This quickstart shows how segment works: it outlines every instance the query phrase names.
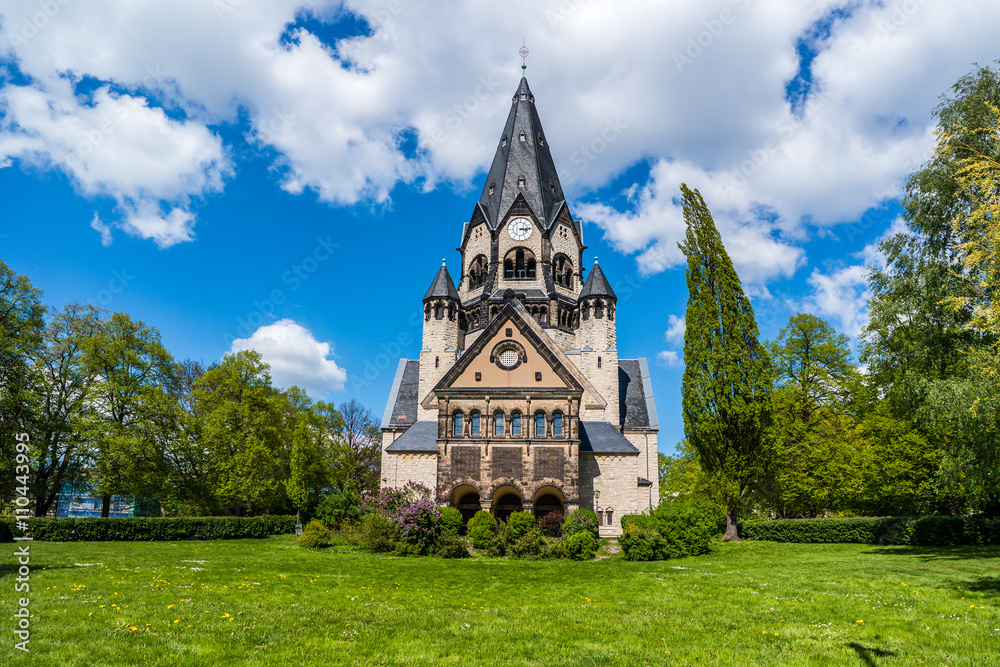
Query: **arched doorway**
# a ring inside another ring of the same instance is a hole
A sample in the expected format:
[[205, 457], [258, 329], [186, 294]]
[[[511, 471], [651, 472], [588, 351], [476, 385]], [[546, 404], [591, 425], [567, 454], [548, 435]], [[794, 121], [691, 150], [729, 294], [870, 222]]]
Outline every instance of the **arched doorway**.
[[503, 486], [494, 491], [494, 499], [492, 505], [493, 512], [497, 519], [501, 521], [506, 521], [509, 516], [514, 512], [521, 511], [523, 508], [521, 495], [513, 486]]
[[468, 485], [459, 485], [452, 493], [452, 504], [461, 512], [463, 520], [463, 524], [467, 524], [470, 519], [482, 508], [480, 495], [475, 487]]
[[547, 514], [555, 511], [564, 512], [564, 498], [562, 492], [557, 488], [553, 486], [543, 486], [535, 491], [533, 503], [533, 513], [539, 519]]

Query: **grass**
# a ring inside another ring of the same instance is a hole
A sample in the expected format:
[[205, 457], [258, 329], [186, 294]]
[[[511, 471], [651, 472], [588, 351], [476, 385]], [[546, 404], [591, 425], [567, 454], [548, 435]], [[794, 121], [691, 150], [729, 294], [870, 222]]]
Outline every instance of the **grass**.
[[[31, 543], [31, 653], [13, 650], [13, 618], [3, 627], [0, 665], [158, 665], [566, 665], [1000, 665], [1000, 548], [923, 548], [852, 545], [802, 545], [755, 542], [718, 546], [710, 556], [654, 563], [629, 563], [618, 557], [588, 563], [388, 558], [339, 549], [308, 551], [297, 547], [290, 536], [259, 540], [165, 543]], [[14, 612], [13, 548], [8, 544], [0, 561], [0, 597], [5, 619]]]

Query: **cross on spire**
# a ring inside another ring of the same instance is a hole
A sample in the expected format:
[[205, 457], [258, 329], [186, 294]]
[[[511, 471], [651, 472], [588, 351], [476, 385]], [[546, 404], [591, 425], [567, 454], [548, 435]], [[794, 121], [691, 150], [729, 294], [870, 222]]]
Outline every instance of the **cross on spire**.
[[522, 42], [522, 46], [519, 50], [519, 54], [522, 58], [522, 76], [525, 76], [526, 64], [526, 58], [529, 52], [529, 51], [525, 44], [525, 40], [523, 38]]

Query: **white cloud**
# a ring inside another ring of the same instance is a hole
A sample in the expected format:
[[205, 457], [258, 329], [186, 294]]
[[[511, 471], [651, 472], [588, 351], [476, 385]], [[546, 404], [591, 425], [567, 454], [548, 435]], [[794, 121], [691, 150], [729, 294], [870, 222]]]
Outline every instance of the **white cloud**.
[[99, 216], [96, 211], [91, 222], [91, 228], [98, 232], [101, 237], [101, 242], [104, 247], [109, 247], [113, 241], [112, 235], [110, 227], [101, 221]]
[[666, 340], [676, 346], [682, 346], [684, 341], [685, 327], [685, 318], [671, 314], [668, 318], [668, 328], [665, 334]]
[[674, 351], [662, 351], [657, 354], [657, 360], [660, 365], [669, 368], [678, 368], [683, 366], [683, 360], [678, 352]]
[[[385, 201], [396, 184], [422, 180], [427, 189], [447, 179], [464, 185], [489, 163], [517, 80], [521, 37], [531, 48], [527, 69], [562, 179], [571, 198], [586, 199], [586, 188], [603, 185], [629, 167], [647, 159], [653, 170], [625, 211], [592, 205], [576, 207], [578, 217], [597, 223], [616, 249], [638, 255], [639, 268], [648, 273], [678, 265], [682, 220], [672, 201], [682, 179], [706, 196], [736, 265], [751, 284], [789, 276], [806, 262], [798, 243], [822, 227], [850, 221], [875, 204], [898, 195], [903, 177], [930, 154], [930, 115], [939, 95], [976, 62], [993, 61], [1000, 5], [973, 0], [938, 3], [855, 3], [820, 44], [811, 66], [812, 92], [797, 115], [789, 108], [784, 85], [797, 74], [796, 43], [817, 20], [844, 6], [843, 0], [723, 0], [650, 4], [642, 0], [513, 1], [507, 9], [522, 20], [502, 23], [480, 3], [452, 0], [432, 4], [310, 0], [216, 3], [194, 0], [144, 4], [141, 10], [125, 0], [57, 3], [38, 27], [31, 24], [41, 5], [35, 0], [9, 0], [0, 11], [0, 47], [31, 83], [3, 87], [0, 160], [34, 160], [44, 165], [63, 165], [75, 146], [118, 102], [133, 112], [78, 166], [63, 166], [86, 196], [109, 195], [119, 202], [125, 229], [167, 245], [191, 238], [194, 221], [187, 199], [219, 190], [232, 172], [227, 151], [213, 128], [247, 117], [252, 143], [272, 150], [281, 186], [294, 193], [310, 190], [333, 204]], [[365, 18], [374, 32], [328, 45], [303, 29], [281, 39], [299, 15], [331, 20], [346, 12]], [[84, 79], [102, 84], [93, 93], [70, 90], [70, 82]], [[407, 138], [415, 138], [416, 151], [403, 150]]]
[[321, 398], [343, 389], [348, 375], [331, 357], [333, 350], [329, 343], [317, 341], [309, 330], [290, 319], [282, 319], [272, 324], [259, 327], [250, 338], [233, 340], [230, 352], [256, 350], [271, 367], [271, 375], [275, 385], [284, 388], [296, 385], [305, 389], [315, 398]]

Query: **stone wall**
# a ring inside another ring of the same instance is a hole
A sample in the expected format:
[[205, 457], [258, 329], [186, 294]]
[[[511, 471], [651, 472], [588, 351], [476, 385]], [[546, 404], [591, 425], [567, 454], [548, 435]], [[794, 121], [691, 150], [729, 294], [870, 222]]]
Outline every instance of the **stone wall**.
[[[601, 527], [601, 536], [616, 536], [621, 534], [620, 517], [627, 514], [636, 514], [648, 509], [647, 488], [638, 486], [638, 457], [634, 455], [627, 456], [615, 455], [589, 454], [583, 453], [580, 462], [580, 507], [602, 512], [612, 511], [612, 525]], [[600, 498], [595, 501], [594, 490], [600, 490]]]

